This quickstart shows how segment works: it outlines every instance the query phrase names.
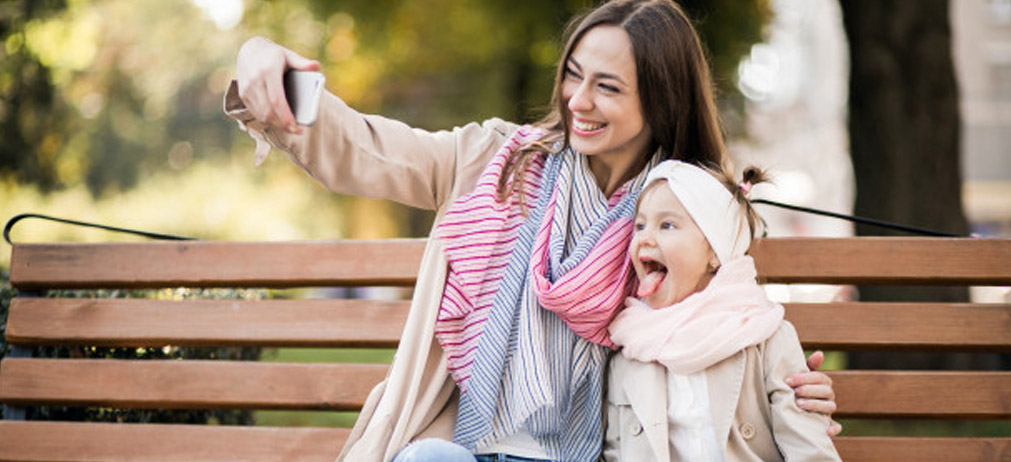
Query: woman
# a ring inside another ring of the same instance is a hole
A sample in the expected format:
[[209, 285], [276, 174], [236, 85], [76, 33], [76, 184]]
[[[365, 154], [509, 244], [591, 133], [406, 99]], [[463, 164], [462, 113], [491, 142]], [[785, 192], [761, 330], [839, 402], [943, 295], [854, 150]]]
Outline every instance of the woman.
[[[407, 443], [429, 437], [451, 439], [479, 457], [518, 456], [533, 460], [596, 460], [602, 441], [601, 412], [603, 375], [609, 349], [606, 326], [633, 284], [624, 252], [631, 232], [631, 213], [647, 169], [664, 158], [723, 165], [726, 160], [706, 63], [695, 31], [680, 9], [668, 0], [634, 0], [606, 3], [591, 12], [571, 29], [558, 69], [551, 113], [535, 125], [522, 127], [496, 119], [435, 133], [413, 129], [397, 121], [355, 112], [334, 95], [326, 93], [313, 128], [297, 127], [283, 97], [281, 78], [285, 69], [314, 70], [319, 65], [260, 37], [246, 42], [237, 56], [237, 79], [226, 94], [225, 111], [255, 135], [282, 149], [318, 181], [335, 192], [390, 199], [437, 211], [436, 227], [425, 251], [409, 318], [388, 378], [373, 390], [338, 460], [391, 460]], [[830, 414], [835, 408], [829, 377], [815, 372], [793, 377], [809, 408]], [[593, 277], [618, 272], [623, 277]]]

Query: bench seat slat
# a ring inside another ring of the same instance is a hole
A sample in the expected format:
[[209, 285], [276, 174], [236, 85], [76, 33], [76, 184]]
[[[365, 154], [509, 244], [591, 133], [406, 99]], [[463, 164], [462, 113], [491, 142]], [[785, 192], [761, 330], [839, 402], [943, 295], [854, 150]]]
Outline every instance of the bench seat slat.
[[[330, 300], [193, 300], [79, 299], [17, 298], [12, 301], [7, 330], [8, 343], [24, 345], [78, 345], [142, 347], [171, 345], [182, 346], [360, 347], [392, 348], [396, 346], [406, 319], [409, 301]], [[829, 303], [819, 304], [789, 303], [786, 318], [795, 324], [805, 349], [899, 351], [904, 350], [998, 352], [1011, 352], [1011, 304], [873, 303]]]
[[296, 428], [180, 425], [174, 424], [122, 424], [18, 421], [0, 421], [0, 461], [65, 462], [211, 461], [268, 462], [302, 461], [309, 462], [332, 462], [349, 434], [351, 429], [339, 428]]
[[21, 244], [13, 246], [11, 262], [11, 285], [22, 290], [70, 288], [249, 287], [410, 286], [414, 284], [424, 248], [424, 239], [392, 239], [318, 242], [212, 242], [208, 241], [121, 243]]
[[864, 371], [848, 370], [828, 372], [833, 381], [839, 411], [833, 417], [957, 419], [1011, 419], [1011, 372], [943, 371]]
[[[95, 423], [0, 421], [0, 462], [46, 461], [79, 462], [193, 461], [224, 460], [243, 462], [305, 461], [331, 462], [351, 431], [341, 428], [287, 428], [150, 424], [146, 425]], [[896, 460], [928, 460], [940, 462], [999, 462], [1011, 452], [1011, 438], [924, 438], [902, 437], [836, 437], [835, 443], [844, 461], [889, 462]]]
[[168, 345], [182, 346], [350, 347], [392, 348], [396, 346], [408, 313], [409, 301], [331, 300], [196, 300], [96, 299], [16, 298], [11, 303], [6, 335], [8, 343], [24, 345], [71, 345], [157, 347]]
[[199, 360], [182, 361], [166, 360], [104, 360], [5, 358], [0, 369], [0, 400], [14, 406], [52, 404], [138, 408], [197, 409], [201, 408], [359, 410], [371, 388], [384, 378], [389, 366], [381, 364], [289, 363]]

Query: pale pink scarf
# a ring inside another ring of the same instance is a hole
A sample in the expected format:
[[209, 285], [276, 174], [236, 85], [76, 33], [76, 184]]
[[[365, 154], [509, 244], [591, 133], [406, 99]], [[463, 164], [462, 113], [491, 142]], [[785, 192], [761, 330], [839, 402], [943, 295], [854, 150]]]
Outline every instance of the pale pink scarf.
[[747, 347], [763, 342], [776, 332], [784, 317], [784, 308], [779, 304], [769, 300], [764, 291], [757, 283], [753, 258], [744, 256], [723, 264], [706, 288], [671, 306], [655, 309], [636, 298], [626, 298], [626, 309], [619, 313], [609, 327], [612, 341], [623, 347], [621, 353], [627, 358], [645, 362], [658, 361], [676, 374], [690, 374], [701, 371]]

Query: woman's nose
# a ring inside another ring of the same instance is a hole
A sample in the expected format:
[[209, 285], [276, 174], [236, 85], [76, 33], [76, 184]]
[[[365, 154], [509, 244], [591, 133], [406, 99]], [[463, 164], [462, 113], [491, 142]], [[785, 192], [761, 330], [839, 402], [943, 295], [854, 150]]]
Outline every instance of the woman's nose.
[[585, 82], [582, 82], [576, 89], [568, 101], [568, 107], [573, 113], [578, 112], [585, 112], [593, 109], [592, 99], [588, 96], [587, 86]]

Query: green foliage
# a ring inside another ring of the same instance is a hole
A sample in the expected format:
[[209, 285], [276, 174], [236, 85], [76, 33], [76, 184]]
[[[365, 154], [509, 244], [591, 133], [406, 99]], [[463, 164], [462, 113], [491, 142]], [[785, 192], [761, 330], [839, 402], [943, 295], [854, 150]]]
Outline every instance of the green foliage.
[[[127, 0], [29, 1], [0, 1], [0, 176], [49, 191], [84, 183], [95, 197], [111, 196], [142, 184], [154, 172], [165, 170], [185, 174], [192, 164], [234, 155], [248, 158], [248, 138], [221, 114], [220, 103], [240, 42], [251, 35], [265, 35], [323, 63], [329, 88], [360, 110], [384, 114], [424, 128], [438, 129], [495, 116], [522, 122], [537, 118], [548, 101], [562, 27], [573, 15], [592, 6], [591, 0], [507, 0], [343, 1], [302, 0], [246, 2], [239, 25], [220, 29], [191, 0], [139, 3]], [[769, 15], [768, 0], [718, 1], [687, 0], [681, 3], [700, 23], [700, 32], [711, 54], [724, 95], [733, 96], [736, 64], [760, 35]]]
[[9, 281], [9, 273], [0, 268], [0, 359], [7, 355], [8, 347], [5, 335], [6, 330], [8, 310], [10, 305], [10, 301], [16, 296], [16, 290], [11, 287]]

